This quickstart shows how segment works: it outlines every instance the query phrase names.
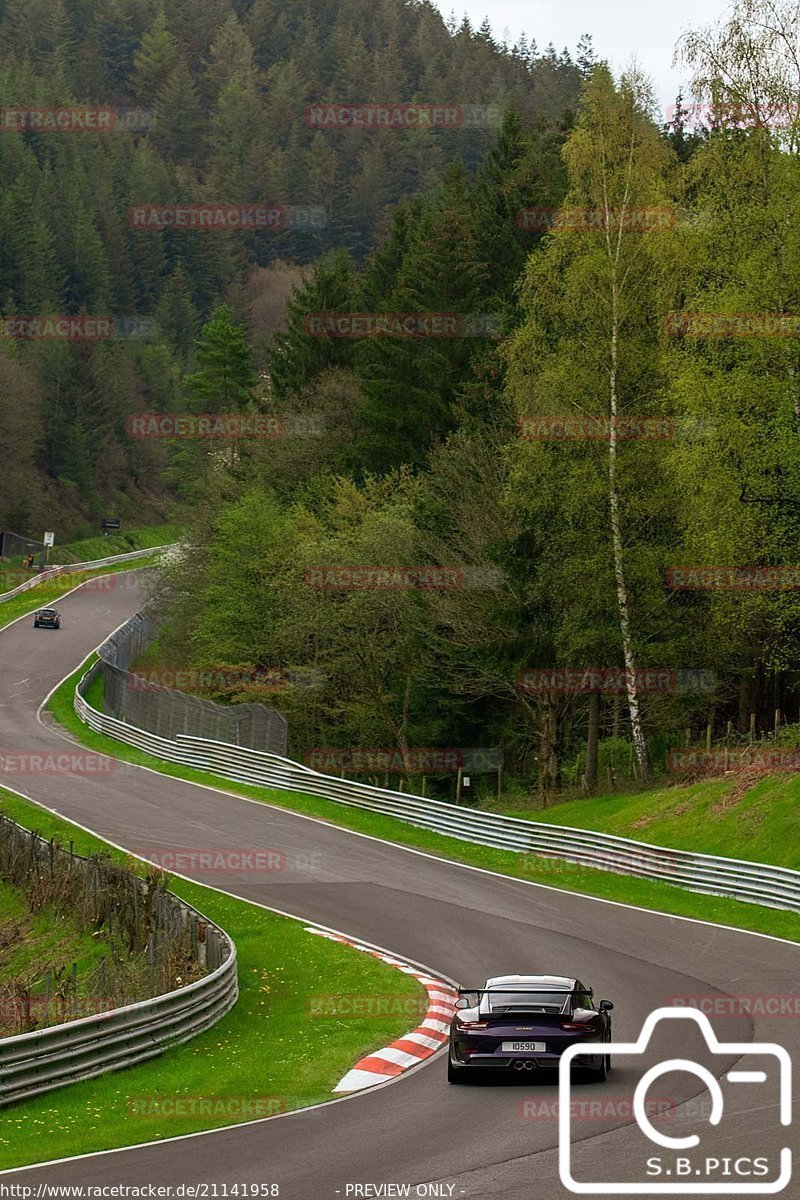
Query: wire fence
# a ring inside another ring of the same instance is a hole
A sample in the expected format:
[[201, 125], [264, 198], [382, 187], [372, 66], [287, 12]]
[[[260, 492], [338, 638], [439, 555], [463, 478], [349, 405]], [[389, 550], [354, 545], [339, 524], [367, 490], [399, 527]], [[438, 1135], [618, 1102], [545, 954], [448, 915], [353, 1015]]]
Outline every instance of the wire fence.
[[[167, 890], [167, 876], [154, 867], [143, 877], [104, 855], [85, 857], [0, 815], [0, 878], [19, 892], [30, 914], [48, 913], [89, 934], [102, 951], [99, 958], [83, 963], [30, 963], [29, 969], [0, 987], [0, 1036], [8, 1037], [130, 1004], [172, 991], [177, 983], [188, 984], [217, 969], [232, 952], [228, 938]], [[5, 926], [9, 951], [24, 934], [24, 926], [12, 920]]]
[[158, 632], [158, 621], [153, 608], [147, 608], [134, 616], [104, 643], [99, 652], [103, 679], [105, 711], [117, 719], [171, 741], [181, 734], [201, 737], [280, 755], [286, 755], [288, 737], [287, 721], [282, 714], [260, 703], [246, 703], [226, 706], [158, 684], [130, 669], [144, 653]]
[[[55, 1005], [51, 1012], [58, 1022], [0, 1039], [0, 1107], [151, 1059], [207, 1031], [229, 1012], [238, 999], [237, 949], [225, 933], [184, 902], [170, 894], [155, 905], [155, 924], [180, 923], [202, 975], [188, 983], [182, 976], [179, 987], [118, 1007], [108, 998], [102, 1012], [73, 1019]], [[26, 854], [36, 881], [44, 881], [57, 856], [54, 844], [19, 826], [13, 831], [6, 830], [6, 840]], [[68, 858], [68, 871], [95, 871], [92, 862], [63, 849]]]

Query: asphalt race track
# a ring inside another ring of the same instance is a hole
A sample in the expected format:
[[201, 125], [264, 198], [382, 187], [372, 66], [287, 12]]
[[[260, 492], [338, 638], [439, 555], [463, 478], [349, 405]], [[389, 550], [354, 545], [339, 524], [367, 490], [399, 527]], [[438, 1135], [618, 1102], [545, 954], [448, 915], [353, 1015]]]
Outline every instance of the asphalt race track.
[[[782, 996], [798, 991], [800, 946], [606, 903], [441, 862], [279, 810], [121, 764], [111, 775], [0, 775], [0, 781], [135, 852], [171, 849], [278, 849], [286, 855], [287, 869], [279, 872], [198, 872], [192, 878], [384, 947], [464, 984], [480, 985], [488, 974], [533, 971], [574, 973], [615, 1002], [614, 1041], [634, 1041], [647, 1014], [680, 996]], [[559, 1179], [555, 1079], [528, 1075], [471, 1087], [448, 1087], [441, 1054], [393, 1083], [313, 1110], [219, 1132], [5, 1174], [2, 1184], [278, 1184], [283, 1200], [326, 1200], [381, 1192], [354, 1191], [352, 1185], [437, 1184], [408, 1194], [550, 1200], [570, 1195]], [[61, 600], [62, 631], [34, 630], [29, 617], [0, 632], [0, 754], [65, 750], [64, 735], [37, 721], [37, 711], [48, 692], [139, 605], [137, 576], [117, 575], [113, 591], [83, 589]], [[700, 1134], [702, 1157], [767, 1157], [772, 1180], [781, 1147], [798, 1145], [795, 1127], [780, 1128], [774, 1070], [765, 1055], [743, 1057], [739, 1067], [770, 1069], [768, 1083], [728, 1083], [723, 1077], [737, 1058], [711, 1054], [688, 1021], [659, 1026], [658, 1058], [688, 1057], [709, 1067], [721, 1082], [725, 1105], [722, 1123], [714, 1129], [699, 1109], [700, 1080], [684, 1072], [667, 1074], [650, 1089], [668, 1114], [659, 1128], [672, 1137]], [[632, 1056], [617, 1067], [606, 1085], [577, 1084], [573, 1173], [581, 1179], [639, 1183], [646, 1158], [660, 1154], [665, 1172], [679, 1155], [647, 1141], [625, 1108], [642, 1070]], [[712, 1018], [720, 1041], [777, 1042], [800, 1061], [799, 1018], [722, 1017]], [[726, 1190], [748, 1179], [715, 1174]]]

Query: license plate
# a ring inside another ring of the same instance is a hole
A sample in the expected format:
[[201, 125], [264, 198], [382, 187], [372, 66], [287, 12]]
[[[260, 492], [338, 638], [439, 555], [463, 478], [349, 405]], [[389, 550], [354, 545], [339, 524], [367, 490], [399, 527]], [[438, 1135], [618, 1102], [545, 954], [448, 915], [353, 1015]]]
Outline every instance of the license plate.
[[504, 1041], [501, 1048], [503, 1052], [513, 1053], [530, 1051], [531, 1052], [546, 1052], [546, 1043], [539, 1041]]

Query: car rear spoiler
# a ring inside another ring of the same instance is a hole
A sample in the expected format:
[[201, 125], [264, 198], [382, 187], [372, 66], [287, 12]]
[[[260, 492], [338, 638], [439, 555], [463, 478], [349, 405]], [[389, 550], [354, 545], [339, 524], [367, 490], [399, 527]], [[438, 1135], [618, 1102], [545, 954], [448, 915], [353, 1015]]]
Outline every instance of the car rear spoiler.
[[521, 986], [520, 987], [498, 988], [458, 988], [458, 996], [478, 996], [478, 1007], [482, 996], [487, 995], [498, 996], [507, 995], [545, 995], [552, 996], [557, 993], [564, 996], [564, 1003], [561, 1009], [561, 1013], [566, 1012], [570, 1001], [575, 995], [586, 995], [585, 990], [573, 989], [563, 991], [553, 988], [533, 988]]

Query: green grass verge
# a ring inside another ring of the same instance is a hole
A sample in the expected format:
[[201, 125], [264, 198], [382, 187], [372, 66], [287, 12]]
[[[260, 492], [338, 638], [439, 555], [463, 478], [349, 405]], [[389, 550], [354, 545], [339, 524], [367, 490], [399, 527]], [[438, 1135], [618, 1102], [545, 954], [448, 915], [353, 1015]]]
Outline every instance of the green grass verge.
[[[207, 1033], [149, 1063], [70, 1086], [4, 1109], [0, 1132], [0, 1169], [220, 1127], [277, 1110], [291, 1110], [331, 1098], [331, 1089], [359, 1057], [412, 1029], [417, 1017], [314, 1018], [309, 1005], [310, 996], [392, 996], [408, 1011], [424, 994], [417, 981], [369, 956], [303, 931], [302, 923], [177, 878], [171, 889], [225, 929], [236, 942], [239, 960], [240, 999], [234, 1009]], [[19, 796], [0, 790], [0, 805], [7, 816], [45, 835], [73, 841], [77, 852], [85, 854], [102, 849], [128, 862], [128, 857], [91, 835]], [[171, 1115], [177, 1100], [188, 1113]]]
[[[86, 663], [52, 695], [48, 709], [65, 728], [89, 748], [193, 782], [212, 785], [234, 793], [317, 818], [400, 845], [425, 851], [447, 859], [545, 885], [680, 916], [693, 917], [800, 942], [800, 915], [724, 898], [699, 895], [669, 884], [618, 875], [556, 860], [549, 860], [476, 845], [407, 824], [395, 818], [341, 805], [335, 802], [294, 792], [249, 786], [209, 773], [169, 763], [88, 729], [75, 714], [73, 706], [74, 687], [87, 668]], [[101, 708], [102, 699], [98, 684], [93, 694], [94, 707]], [[693, 849], [707, 849], [698, 836]]]
[[0, 604], [0, 630], [19, 617], [50, 605], [56, 606], [65, 594], [86, 580], [103, 576], [145, 567], [151, 565], [158, 560], [158, 554], [154, 554], [152, 558], [148, 556], [135, 562], [107, 566], [92, 571], [68, 572], [33, 588]]
[[[86, 561], [153, 547], [167, 545], [178, 541], [185, 531], [183, 526], [172, 523], [166, 523], [161, 525], [147, 526], [120, 532], [106, 537], [100, 535], [67, 543], [60, 547], [55, 547], [51, 553], [51, 562]], [[62, 557], [64, 551], [66, 556]]]
[[777, 773], [763, 778], [747, 789], [730, 780], [706, 780], [682, 787], [673, 786], [636, 795], [612, 795], [568, 801], [548, 810], [514, 815], [559, 825], [572, 825], [671, 847], [753, 860], [800, 870], [800, 776], [788, 773]]
[[[48, 908], [33, 914], [26, 904], [23, 893], [0, 880], [0, 987], [18, 982], [42, 992], [47, 971], [57, 973], [64, 968], [71, 969], [73, 963], [77, 963], [79, 984], [85, 972], [97, 962], [104, 952], [104, 945], [72, 921]], [[7, 1013], [0, 1013], [0, 1027], [4, 1026]]]

